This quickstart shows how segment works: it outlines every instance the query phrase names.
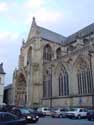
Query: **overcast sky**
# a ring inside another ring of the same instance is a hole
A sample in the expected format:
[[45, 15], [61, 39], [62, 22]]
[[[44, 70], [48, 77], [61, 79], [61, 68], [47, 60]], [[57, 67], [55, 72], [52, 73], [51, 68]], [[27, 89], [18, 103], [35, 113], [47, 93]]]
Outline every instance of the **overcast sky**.
[[41, 26], [49, 29], [53, 31], [63, 35], [66, 36], [70, 35], [80, 29], [94, 22], [94, 0], [0, 0], [0, 62], [3, 62], [4, 64], [4, 69], [6, 73], [5, 82], [6, 85], [11, 83], [12, 81], [12, 75], [13, 71], [18, 65], [18, 58], [20, 51], [21, 44], [23, 39], [25, 39], [26, 40], [30, 27], [32, 21], [32, 17], [35, 16], [37, 24]]

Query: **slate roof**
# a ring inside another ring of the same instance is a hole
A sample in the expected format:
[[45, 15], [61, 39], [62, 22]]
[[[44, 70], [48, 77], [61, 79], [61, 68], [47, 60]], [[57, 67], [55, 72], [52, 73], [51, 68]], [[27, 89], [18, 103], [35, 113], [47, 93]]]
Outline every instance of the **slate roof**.
[[65, 41], [66, 37], [63, 36], [59, 34], [44, 28], [39, 26], [37, 26], [38, 30], [39, 33], [41, 38], [48, 40], [53, 42], [60, 43], [63, 41]]
[[42, 39], [48, 40], [52, 42], [61, 43], [59, 44], [65, 45], [69, 44], [73, 42], [78, 38], [83, 38], [81, 37], [87, 36], [92, 33], [94, 33], [94, 23], [91, 24], [82, 29], [71, 35], [67, 37], [64, 36], [54, 32], [45, 28], [41, 27], [36, 24], [35, 17], [33, 17], [33, 19], [30, 32], [28, 39], [30, 36], [31, 33], [32, 35], [32, 26], [34, 30], [34, 28], [35, 28]]
[[3, 67], [3, 63], [1, 63], [0, 66], [0, 74], [5, 74]]
[[89, 25], [75, 33], [67, 37], [66, 41], [65, 41], [67, 44], [72, 42], [76, 40], [78, 36], [80, 38], [86, 36], [87, 36], [92, 33], [94, 33], [94, 23], [93, 23]]

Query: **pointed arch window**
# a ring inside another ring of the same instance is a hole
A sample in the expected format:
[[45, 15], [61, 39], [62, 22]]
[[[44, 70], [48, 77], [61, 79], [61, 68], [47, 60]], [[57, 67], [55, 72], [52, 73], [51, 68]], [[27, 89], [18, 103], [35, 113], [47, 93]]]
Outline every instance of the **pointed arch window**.
[[61, 48], [57, 48], [56, 53], [56, 57], [57, 59], [61, 57]]
[[68, 74], [64, 66], [63, 65], [59, 76], [59, 96], [68, 96], [69, 94], [69, 83]]
[[30, 47], [28, 51], [27, 58], [27, 65], [30, 65], [32, 60], [32, 47]]
[[51, 89], [52, 85], [51, 87], [52, 81], [51, 74], [47, 69], [46, 73], [46, 77], [44, 77], [43, 84], [43, 97], [51, 97], [51, 93], [52, 87]]
[[78, 88], [78, 94], [90, 94], [92, 91], [93, 85], [92, 80], [92, 76], [90, 68], [86, 65], [88, 64], [85, 64], [81, 63], [79, 69], [77, 70], [77, 74]]
[[1, 83], [1, 77], [0, 79], [0, 85]]
[[49, 44], [48, 44], [44, 47], [43, 54], [43, 59], [46, 60], [51, 61], [52, 57], [52, 50]]

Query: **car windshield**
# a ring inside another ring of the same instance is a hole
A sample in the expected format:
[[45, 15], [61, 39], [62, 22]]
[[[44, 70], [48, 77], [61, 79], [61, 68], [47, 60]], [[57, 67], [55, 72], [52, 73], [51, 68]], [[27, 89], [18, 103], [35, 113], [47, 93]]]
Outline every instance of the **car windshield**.
[[29, 108], [27, 109], [31, 112], [34, 112], [34, 109]]
[[77, 108], [71, 108], [70, 111], [77, 111]]
[[38, 107], [37, 111], [41, 111], [40, 107], [39, 109]]
[[20, 118], [18, 116], [14, 114], [9, 114], [12, 116], [16, 119]]
[[53, 109], [53, 111], [59, 111], [59, 109]]
[[25, 109], [20, 109], [20, 111], [24, 114], [29, 114], [31, 112], [29, 110]]
[[94, 112], [94, 110], [93, 109], [89, 109], [88, 112]]

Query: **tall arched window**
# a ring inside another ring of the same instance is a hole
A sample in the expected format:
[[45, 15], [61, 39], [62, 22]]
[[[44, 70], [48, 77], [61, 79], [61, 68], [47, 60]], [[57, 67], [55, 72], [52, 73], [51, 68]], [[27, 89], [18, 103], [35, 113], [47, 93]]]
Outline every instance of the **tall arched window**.
[[44, 77], [43, 86], [43, 97], [51, 97], [51, 93], [52, 87], [51, 89], [52, 85], [51, 87], [52, 81], [51, 75], [50, 71], [47, 70], [46, 72], [46, 76]]
[[93, 85], [92, 80], [92, 76], [90, 68], [87, 66], [87, 64], [81, 61], [81, 64], [80, 62], [79, 67], [77, 71], [77, 75], [78, 87], [78, 94], [90, 94], [92, 91]]
[[0, 85], [1, 83], [1, 77], [0, 79]]
[[57, 59], [61, 57], [61, 48], [58, 48], [56, 51], [56, 57]]
[[51, 61], [52, 57], [52, 50], [49, 44], [48, 44], [44, 47], [43, 54], [43, 59], [46, 60]]
[[32, 60], [32, 47], [30, 47], [27, 54], [27, 65], [30, 65]]
[[59, 96], [65, 96], [69, 95], [69, 85], [68, 74], [64, 66], [62, 65], [61, 71], [59, 75]]

